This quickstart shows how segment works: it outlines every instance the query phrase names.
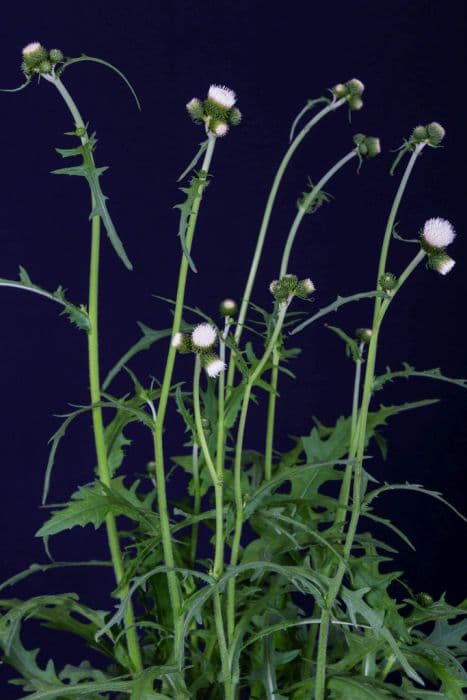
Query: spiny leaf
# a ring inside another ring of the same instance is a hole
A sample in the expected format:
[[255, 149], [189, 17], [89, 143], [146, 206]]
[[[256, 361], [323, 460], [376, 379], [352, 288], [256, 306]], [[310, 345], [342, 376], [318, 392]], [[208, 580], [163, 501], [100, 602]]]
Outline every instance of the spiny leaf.
[[350, 302], [357, 301], [363, 299], [380, 297], [381, 298], [387, 298], [387, 296], [384, 292], [378, 291], [371, 291], [369, 292], [364, 292], [345, 297], [338, 296], [334, 302], [325, 307], [324, 307], [310, 318], [300, 324], [291, 331], [289, 331], [289, 335], [294, 335], [299, 332], [312, 323], [326, 315], [332, 312], [336, 312], [339, 308], [341, 306]]
[[197, 164], [201, 158], [201, 157], [208, 147], [209, 139], [207, 139], [201, 143], [199, 149], [196, 154], [192, 160], [186, 168], [178, 178], [177, 183], [184, 179], [189, 172], [194, 169]]
[[426, 489], [421, 484], [412, 484], [408, 482], [404, 484], [389, 484], [387, 483], [383, 486], [368, 493], [364, 501], [365, 506], [366, 506], [377, 497], [383, 493], [394, 490], [406, 490], [413, 491], [427, 495], [440, 501], [448, 507], [460, 518], [465, 522], [467, 522], [467, 518], [445, 499], [442, 496], [439, 492]]
[[418, 377], [438, 380], [454, 384], [467, 389], [467, 379], [455, 378], [448, 377], [443, 374], [440, 368], [435, 368], [421, 371], [416, 369], [408, 363], [404, 362], [403, 363], [404, 370], [392, 371], [388, 366], [385, 373], [376, 377], [373, 384], [373, 391], [381, 390], [385, 383], [393, 381], [394, 379], [401, 378]]
[[207, 173], [201, 170], [197, 175], [193, 176], [190, 181], [189, 187], [185, 188], [179, 188], [186, 196], [185, 200], [172, 208], [180, 209], [180, 218], [178, 234], [180, 238], [183, 253], [187, 260], [189, 265], [193, 272], [197, 273], [197, 269], [191, 257], [190, 252], [191, 242], [187, 244], [186, 235], [190, 219], [192, 215], [195, 202], [200, 198], [204, 188], [208, 184]]

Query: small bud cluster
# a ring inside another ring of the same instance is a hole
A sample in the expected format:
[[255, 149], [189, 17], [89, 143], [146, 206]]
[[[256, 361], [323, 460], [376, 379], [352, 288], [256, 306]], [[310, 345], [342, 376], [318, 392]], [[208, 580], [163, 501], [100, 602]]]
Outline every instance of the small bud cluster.
[[358, 155], [362, 158], [372, 158], [376, 156], [381, 153], [381, 147], [379, 138], [375, 137], [366, 136], [363, 134], [359, 133], [354, 135], [353, 140], [355, 144]]
[[315, 291], [315, 287], [310, 278], [299, 280], [297, 276], [292, 274], [287, 274], [279, 280], [274, 280], [269, 287], [270, 291], [279, 302], [288, 302], [294, 295], [302, 299], [306, 299]]
[[398, 281], [397, 277], [393, 273], [389, 272], [384, 272], [380, 277], [378, 281], [380, 287], [384, 292], [389, 293], [393, 291], [397, 287]]
[[211, 85], [209, 89], [207, 99], [203, 100], [196, 98], [191, 99], [186, 106], [188, 112], [193, 121], [198, 124], [204, 122], [209, 132], [219, 137], [225, 136], [231, 126], [236, 126], [240, 124], [242, 117], [240, 110], [234, 106], [236, 102], [236, 94], [230, 89], [224, 86], [215, 85]]
[[180, 353], [185, 354], [193, 352], [199, 354], [202, 365], [209, 377], [217, 377], [219, 373], [225, 370], [225, 364], [213, 351], [218, 339], [217, 331], [214, 326], [208, 323], [197, 324], [190, 335], [179, 332], [175, 333], [171, 342], [172, 347], [176, 348]]
[[335, 97], [339, 99], [347, 99], [350, 109], [355, 111], [360, 110], [363, 106], [363, 101], [361, 97], [365, 88], [364, 84], [358, 79], [354, 78], [343, 84], [337, 84], [332, 90]]
[[23, 48], [22, 53], [23, 58], [22, 65], [22, 69], [24, 73], [28, 78], [35, 74], [50, 74], [58, 63], [63, 62], [64, 58], [63, 53], [58, 49], [53, 49], [49, 51], [42, 46], [39, 42], [32, 42]]
[[414, 144], [419, 144], [424, 143], [437, 148], [445, 137], [445, 130], [438, 122], [432, 122], [425, 126], [420, 125], [414, 128], [411, 135], [411, 142]]
[[428, 254], [428, 265], [433, 269], [443, 275], [448, 274], [453, 268], [456, 262], [445, 252], [445, 248], [454, 241], [456, 234], [453, 227], [449, 221], [441, 218], [433, 218], [426, 221], [420, 236], [420, 243], [423, 249]]

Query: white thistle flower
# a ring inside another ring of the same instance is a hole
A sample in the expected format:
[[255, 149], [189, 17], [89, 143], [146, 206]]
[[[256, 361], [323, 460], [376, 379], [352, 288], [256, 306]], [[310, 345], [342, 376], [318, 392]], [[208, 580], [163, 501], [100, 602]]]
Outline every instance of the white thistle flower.
[[456, 234], [453, 227], [449, 221], [441, 218], [433, 218], [426, 221], [423, 228], [422, 238], [426, 244], [432, 248], [439, 249], [443, 249], [454, 241]]
[[218, 137], [222, 137], [226, 135], [229, 130], [229, 128], [227, 124], [223, 122], [221, 122], [215, 126], [214, 131], [215, 135]]
[[196, 348], [203, 349], [209, 348], [213, 346], [217, 339], [217, 335], [216, 330], [211, 324], [207, 323], [203, 323], [195, 327], [193, 331], [191, 336], [193, 344]]
[[23, 48], [22, 52], [23, 56], [29, 56], [34, 53], [43, 49], [42, 45], [38, 42], [31, 42]]
[[218, 358], [213, 359], [205, 365], [205, 369], [209, 377], [214, 378], [218, 376], [222, 372], [226, 370], [226, 365], [223, 361]]
[[173, 348], [178, 348], [181, 346], [183, 338], [183, 334], [180, 332], [176, 332], [172, 338], [171, 344]]
[[208, 98], [209, 98], [221, 106], [225, 108], [229, 109], [233, 107], [236, 101], [236, 95], [234, 91], [230, 89], [225, 86], [215, 85], [211, 85], [208, 92]]
[[309, 294], [312, 294], [316, 289], [313, 283], [310, 278], [307, 278], [303, 280], [302, 279], [301, 284], [304, 288]]

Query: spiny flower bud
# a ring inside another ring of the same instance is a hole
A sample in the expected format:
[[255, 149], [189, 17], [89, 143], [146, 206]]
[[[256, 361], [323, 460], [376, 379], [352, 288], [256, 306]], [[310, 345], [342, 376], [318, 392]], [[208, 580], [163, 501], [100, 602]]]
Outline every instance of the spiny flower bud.
[[431, 122], [426, 128], [427, 130], [428, 138], [431, 144], [435, 146], [439, 145], [445, 137], [445, 130], [439, 123], [435, 122]]
[[296, 286], [295, 295], [302, 299], [307, 299], [315, 290], [315, 286], [310, 278], [305, 278], [307, 279], [300, 280]]
[[233, 299], [227, 298], [222, 301], [220, 305], [219, 309], [221, 316], [226, 317], [232, 317], [236, 315], [238, 309], [237, 304]]
[[209, 377], [213, 378], [217, 377], [220, 373], [224, 371], [226, 367], [225, 363], [215, 354], [208, 354], [203, 357], [202, 362], [204, 368]]
[[350, 99], [348, 100], [350, 109], [353, 111], [357, 111], [363, 108], [363, 101], [359, 95], [351, 95]]
[[215, 85], [211, 85], [208, 92], [208, 99], [220, 106], [227, 109], [231, 109], [234, 105], [236, 101], [236, 95], [234, 91], [230, 89], [225, 86]]
[[453, 227], [449, 221], [441, 218], [433, 218], [426, 221], [424, 225], [420, 240], [422, 246], [428, 253], [435, 252], [443, 249], [449, 245], [454, 241], [456, 234]]
[[428, 136], [427, 130], [425, 126], [419, 125], [413, 129], [411, 136], [412, 140], [413, 140], [418, 143], [423, 142], [427, 140]]
[[356, 95], [360, 96], [363, 94], [365, 87], [362, 81], [355, 78], [350, 80], [346, 83], [346, 87], [348, 91], [351, 95]]
[[242, 119], [242, 115], [240, 111], [237, 107], [233, 107], [229, 112], [228, 116], [229, 122], [231, 126], [236, 126], [240, 124]]
[[190, 116], [195, 123], [199, 123], [203, 120], [204, 116], [203, 104], [202, 101], [197, 98], [193, 98], [187, 103], [186, 108]]
[[357, 151], [360, 157], [372, 158], [378, 155], [381, 151], [381, 147], [379, 138], [366, 136], [363, 134], [359, 133], [354, 135], [353, 140], [357, 148]]
[[64, 56], [61, 50], [57, 49], [51, 49], [49, 53], [49, 60], [54, 64], [61, 62], [64, 60]]
[[429, 256], [429, 259], [428, 263], [430, 267], [438, 272], [444, 276], [452, 270], [455, 265], [455, 261], [450, 256], [443, 252]]
[[398, 282], [397, 278], [394, 274], [389, 272], [384, 272], [379, 279], [379, 286], [386, 292], [390, 292], [396, 288]]
[[415, 597], [416, 600], [419, 605], [426, 608], [427, 607], [431, 606], [433, 604], [433, 600], [432, 596], [425, 592], [419, 592]]
[[356, 329], [355, 334], [358, 340], [362, 343], [368, 344], [370, 342], [372, 334], [372, 329], [366, 328], [360, 328]]
[[180, 353], [185, 354], [192, 352], [193, 348], [190, 336], [180, 332], [176, 332], [172, 338], [171, 343], [172, 347], [176, 348]]
[[24, 62], [29, 66], [34, 67], [47, 58], [47, 52], [45, 48], [38, 42], [32, 42], [23, 48], [22, 53]]
[[280, 282], [283, 288], [290, 293], [295, 292], [298, 284], [298, 277], [293, 274], [286, 274], [281, 278]]
[[202, 323], [195, 327], [191, 335], [191, 340], [195, 350], [205, 350], [213, 347], [217, 340], [217, 335], [216, 330], [210, 323]]
[[38, 69], [41, 74], [47, 74], [51, 73], [53, 66], [53, 64], [48, 60], [43, 60], [39, 65]]

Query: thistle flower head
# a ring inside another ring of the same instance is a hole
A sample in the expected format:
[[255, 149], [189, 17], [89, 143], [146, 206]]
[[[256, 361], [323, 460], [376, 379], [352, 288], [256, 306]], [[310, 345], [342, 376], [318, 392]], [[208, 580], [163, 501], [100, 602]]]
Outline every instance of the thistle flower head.
[[452, 243], [456, 235], [453, 227], [449, 221], [441, 218], [431, 218], [425, 222], [421, 236], [421, 242], [426, 248], [434, 250], [439, 250], [443, 249]]
[[180, 332], [176, 332], [172, 338], [171, 343], [172, 347], [177, 348], [181, 345], [183, 337], [183, 334]]
[[227, 109], [231, 109], [234, 105], [236, 101], [236, 95], [234, 91], [230, 89], [225, 86], [215, 85], [211, 85], [208, 92], [208, 98], [210, 99], [222, 107]]
[[180, 353], [185, 354], [193, 351], [191, 339], [188, 335], [178, 332], [173, 335], [171, 342], [171, 346], [178, 350]]
[[445, 136], [445, 130], [443, 126], [437, 122], [432, 122], [427, 125], [419, 125], [414, 128], [411, 135], [411, 139], [412, 143], [419, 144], [424, 143], [434, 147], [439, 146]]
[[212, 128], [213, 133], [218, 137], [222, 137], [226, 135], [229, 129], [228, 125], [227, 124], [223, 122], [218, 122], [220, 123], [215, 124]]
[[398, 283], [397, 277], [393, 273], [389, 272], [384, 272], [380, 277], [378, 281], [380, 286], [382, 290], [386, 292], [390, 292], [394, 290]]
[[191, 335], [191, 338], [194, 348], [203, 350], [213, 347], [217, 339], [216, 329], [210, 323], [202, 323], [195, 327]]
[[186, 108], [190, 116], [195, 123], [200, 123], [204, 117], [204, 113], [202, 101], [197, 98], [193, 98], [186, 104]]
[[448, 274], [452, 270], [455, 265], [455, 260], [445, 253], [443, 252], [438, 253], [429, 257], [429, 266], [435, 270], [439, 273], [444, 276]]
[[45, 53], [44, 47], [38, 42], [32, 42], [23, 47], [22, 53], [24, 58], [31, 57], [32, 55], [36, 55]]
[[218, 376], [221, 372], [225, 371], [226, 367], [225, 363], [216, 355], [213, 354], [208, 356], [204, 359], [203, 365], [205, 370], [209, 377], [214, 378]]
[[222, 301], [220, 305], [220, 314], [225, 317], [231, 317], [236, 314], [238, 309], [237, 304], [233, 299], [227, 298]]
[[379, 138], [375, 137], [367, 136], [364, 134], [359, 133], [354, 135], [353, 140], [355, 144], [358, 155], [362, 158], [371, 158], [377, 156], [381, 151], [381, 146]]
[[295, 291], [296, 296], [303, 299], [307, 299], [316, 289], [314, 284], [310, 278], [307, 278], [299, 281]]

